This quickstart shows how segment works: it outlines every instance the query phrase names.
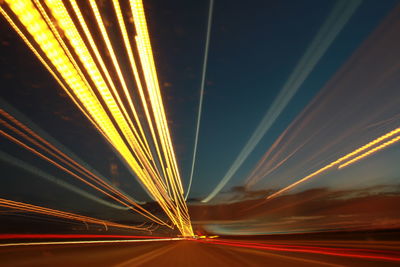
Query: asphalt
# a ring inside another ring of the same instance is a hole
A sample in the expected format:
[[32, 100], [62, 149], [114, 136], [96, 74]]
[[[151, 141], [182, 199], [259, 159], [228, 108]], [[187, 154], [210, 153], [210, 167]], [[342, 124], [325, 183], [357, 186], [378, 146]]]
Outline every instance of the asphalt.
[[[187, 266], [195, 267], [199, 266], [297, 266], [396, 266], [400, 266], [400, 246], [398, 242], [383, 242], [373, 243], [341, 241], [302, 241], [298, 243], [294, 242], [276, 241], [271, 242], [263, 241], [242, 240], [238, 241], [232, 240], [225, 241], [221, 240], [210, 240], [210, 242], [188, 241], [159, 241], [128, 243], [82, 244], [33, 245], [21, 246], [8, 246], [0, 248], [0, 266], [50, 266], [54, 267], [73, 266]], [[362, 258], [350, 256], [325, 255], [317, 252], [320, 250], [307, 250], [315, 247], [325, 249], [343, 250], [358, 255], [369, 256], [373, 258]], [[398, 261], [379, 259], [382, 255], [399, 259]], [[261, 247], [254, 248], [246, 247], [255, 242]], [[301, 248], [296, 251], [287, 251], [281, 248], [294, 248]], [[223, 244], [218, 242], [228, 242]]]

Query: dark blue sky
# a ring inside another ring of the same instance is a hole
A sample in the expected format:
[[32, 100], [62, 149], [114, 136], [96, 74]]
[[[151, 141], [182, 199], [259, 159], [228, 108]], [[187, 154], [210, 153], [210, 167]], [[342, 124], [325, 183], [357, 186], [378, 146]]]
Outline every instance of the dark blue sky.
[[[224, 175], [254, 130], [331, 10], [336, 1], [257, 1], [247, 5], [240, 1], [215, 1], [204, 102], [199, 141], [198, 159], [195, 171], [192, 192], [193, 197], [204, 196], [210, 192]], [[149, 16], [154, 48], [157, 52], [157, 63], [161, 80], [171, 87], [165, 88], [167, 110], [173, 123], [171, 126], [179, 158], [183, 177], [187, 180], [190, 172], [191, 156], [195, 130], [195, 123], [206, 30], [207, 8], [207, 1], [179, 1], [171, 5], [164, 3], [161, 8], [158, 1], [152, 1], [150, 16], [154, 13], [154, 20]], [[287, 108], [234, 178], [231, 185], [238, 184], [259, 159], [269, 146], [363, 41], [372, 32], [398, 1], [364, 1], [359, 7], [305, 82]]]

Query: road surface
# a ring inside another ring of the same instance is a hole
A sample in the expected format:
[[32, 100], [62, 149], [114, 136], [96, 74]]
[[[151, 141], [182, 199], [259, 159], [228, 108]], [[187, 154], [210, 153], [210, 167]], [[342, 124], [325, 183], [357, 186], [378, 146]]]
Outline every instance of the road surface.
[[[275, 241], [271, 242], [263, 241], [210, 240], [209, 242], [189, 241], [157, 241], [126, 243], [85, 244], [30, 245], [24, 246], [10, 246], [0, 247], [0, 266], [122, 266], [211, 266], [347, 266], [400, 266], [400, 254], [399, 243], [388, 241], [370, 244], [365, 242], [333, 241], [305, 241], [295, 242]], [[326, 252], [336, 254], [341, 251], [347, 256], [326, 255]], [[222, 245], [218, 242], [227, 242]], [[245, 246], [255, 246], [254, 248]]]

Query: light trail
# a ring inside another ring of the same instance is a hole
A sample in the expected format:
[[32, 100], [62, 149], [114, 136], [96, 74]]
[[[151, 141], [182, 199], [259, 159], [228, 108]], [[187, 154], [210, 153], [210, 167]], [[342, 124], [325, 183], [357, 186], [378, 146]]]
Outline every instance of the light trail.
[[[396, 128], [396, 129], [378, 138], [355, 150], [336, 160], [303, 178], [276, 192], [268, 196], [266, 199], [272, 199], [285, 192], [314, 177], [318, 175], [335, 166], [338, 166], [339, 169], [364, 158], [371, 154], [376, 152], [390, 145], [391, 145], [400, 140], [400, 136], [398, 136], [385, 143], [374, 148], [370, 148], [381, 142], [395, 135], [400, 132], [400, 128]], [[360, 153], [368, 149], [371, 149], [357, 157], [351, 160], [350, 159]], [[350, 160], [347, 162], [344, 161]]]
[[197, 152], [198, 139], [201, 120], [204, 91], [206, 76], [207, 63], [210, 38], [211, 33], [212, 17], [213, 10], [214, 0], [210, 0], [209, 7], [206, 38], [204, 57], [203, 62], [202, 75], [200, 89], [200, 98], [199, 102], [197, 120], [196, 125], [196, 129], [192, 161], [189, 183], [185, 197], [185, 201], [188, 198], [190, 191], [192, 183], [195, 165]]
[[279, 154], [280, 153], [276, 153], [272, 156], [273, 151], [278, 148], [282, 149], [285, 147], [280, 144], [289, 131], [290, 127], [297, 121], [295, 120], [288, 126], [274, 142], [267, 151], [248, 176], [246, 180], [246, 187], [249, 187], [253, 185], [257, 182], [263, 177], [265, 177], [277, 169], [293, 156], [311, 140], [316, 135], [314, 134], [310, 135], [306, 140], [301, 140], [300, 144], [296, 144], [296, 148], [292, 152], [277, 163], [275, 163], [278, 158]]
[[[112, 89], [112, 91], [116, 97], [120, 106], [122, 102], [112, 78], [111, 79], [110, 73], [107, 68], [102, 57], [101, 56], [96, 44], [90, 31], [88, 27], [77, 3], [75, 0], [69, 0], [77, 17], [81, 26], [82, 27], [87, 38], [89, 42], [90, 46], [94, 53], [96, 58], [99, 62], [100, 66], [106, 77], [107, 81], [110, 85]], [[131, 107], [133, 106], [130, 94], [125, 91], [128, 98], [129, 104]], [[148, 154], [147, 154], [150, 158], [151, 156], [148, 145], [146, 145]], [[128, 124], [132, 127], [133, 123], [130, 119]], [[124, 110], [124, 115], [127, 116], [126, 110]], [[104, 37], [109, 41], [108, 36]], [[126, 85], [123, 90], [127, 90]], [[112, 44], [108, 44], [109, 47]], [[137, 118], [136, 114], [134, 118]], [[115, 56], [112, 58], [115, 59]], [[134, 109], [130, 108], [134, 111]], [[140, 130], [142, 134], [142, 130]], [[129, 115], [128, 118], [129, 120]]]
[[[42, 143], [46, 145], [47, 147], [39, 143], [35, 140], [14, 127], [9, 124], [4, 120], [0, 119], [0, 123], [17, 134], [24, 138], [37, 147], [43, 150], [60, 161], [86, 177], [91, 180], [100, 185], [103, 186], [127, 201], [132, 202], [128, 198], [113, 187], [76, 162], [42, 138], [25, 126], [16, 120], [11, 116], [2, 110], [0, 108], [0, 114], [2, 115], [23, 129]], [[49, 147], [50, 149], [46, 148]]]
[[116, 209], [124, 210], [128, 210], [130, 207], [120, 206], [115, 204], [97, 197], [97, 196], [91, 194], [73, 185], [55, 177], [37, 168], [6, 153], [0, 151], [0, 160], [10, 165], [13, 165], [37, 177], [39, 177], [55, 184], [73, 192], [86, 198], [106, 206]]
[[75, 241], [65, 241], [43, 242], [30, 242], [18, 243], [0, 244], [0, 247], [21, 246], [42, 245], [62, 245], [83, 244], [95, 244], [116, 243], [128, 243], [143, 242], [147, 242], [168, 241], [173, 241], [180, 240], [183, 238], [162, 238], [158, 239], [142, 239], [134, 240], [130, 239], [114, 240], [97, 240]]
[[232, 178], [248, 157], [285, 108], [322, 57], [360, 4], [361, 0], [352, 1], [338, 0], [330, 14], [321, 27], [311, 43], [291, 74], [278, 95], [266, 113], [254, 132], [230, 167], [226, 174], [210, 194], [201, 201], [204, 203], [208, 202], [214, 198]]
[[[184, 236], [193, 235], [187, 208], [184, 200], [182, 183], [179, 172], [163, 105], [142, 1], [129, 1], [135, 25], [137, 48], [146, 85], [145, 90], [141, 84], [132, 52], [128, 52], [128, 56], [146, 115], [146, 119], [157, 151], [158, 161], [161, 165], [161, 171], [159, 170], [146, 138], [142, 123], [139, 118], [112, 44], [95, 1], [89, 2], [103, 42], [109, 54], [121, 86], [124, 98], [119, 93], [116, 85], [111, 78], [110, 70], [105, 64], [91, 32], [87, 26], [76, 0], [69, 0], [87, 39], [88, 44], [86, 44], [63, 2], [59, 0], [34, 1], [35, 5], [29, 0], [4, 0], [8, 9], [1, 8], [1, 13], [48, 70], [85, 115], [121, 156], [149, 193], [158, 203]], [[114, 7], [126, 49], [132, 51], [118, 1], [113, 1]], [[54, 164], [51, 160], [32, 148], [25, 145], [26, 148]], [[8, 135], [6, 137], [22, 145], [20, 141]], [[129, 108], [125, 107], [123, 99], [128, 103]], [[97, 61], [91, 56], [90, 47]], [[129, 109], [133, 117], [132, 121]]]
[[74, 177], [83, 182], [94, 189], [107, 196], [113, 199], [121, 204], [126, 206], [134, 211], [151, 220], [157, 223], [170, 227], [169, 225], [161, 220], [157, 217], [146, 210], [139, 205], [133, 202], [135, 207], [129, 205], [123, 201], [118, 198], [95, 185], [79, 176], [54, 161], [31, 147], [1, 130], [0, 129], [0, 134], [11, 141], [21, 146], [29, 151], [33, 153], [64, 171]]
[[137, 32], [136, 38], [138, 46], [138, 51], [140, 57], [150, 99], [150, 103], [152, 107], [156, 125], [160, 135], [161, 146], [166, 157], [167, 164], [166, 168], [172, 170], [174, 177], [169, 181], [177, 184], [181, 194], [182, 192], [182, 186], [178, 171], [175, 157], [167, 123], [166, 121], [166, 117], [162, 102], [158, 80], [148, 32], [146, 20], [144, 16], [144, 11], [142, 1], [130, 1], [133, 16]]
[[[128, 33], [125, 24], [120, 5], [118, 0], [113, 0], [113, 5], [124, 42], [125, 47], [131, 67], [135, 81], [137, 86], [144, 110], [145, 114], [156, 151], [158, 158], [162, 159], [161, 153], [154, 128], [152, 119], [147, 102], [145, 94], [139, 74], [137, 66], [134, 58], [132, 46], [128, 36]], [[165, 177], [167, 176], [165, 169], [163, 160], [159, 160], [164, 179], [169, 191], [170, 189], [169, 184]]]
[[363, 259], [384, 260], [389, 261], [400, 262], [400, 253], [397, 251], [376, 250], [368, 249], [336, 248], [308, 246], [281, 245], [265, 244], [261, 243], [243, 242], [239, 242], [224, 240], [195, 240], [196, 242], [200, 242], [204, 243], [237, 247], [249, 248], [265, 250], [273, 251], [292, 252], [307, 253], [325, 255], [345, 257], [358, 258]]
[[171, 239], [167, 237], [153, 236], [146, 236], [124, 235], [107, 235], [101, 234], [103, 235], [95, 234], [0, 234], [0, 240], [21, 239], [77, 239], [92, 238], [90, 239], [99, 238], [124, 239]]
[[[51, 149], [51, 151], [33, 139], [1, 119], [0, 118], [0, 123], [7, 127], [33, 144], [59, 160], [66, 165], [97, 184], [97, 186], [58, 163], [38, 151], [1, 130], [0, 133], [1, 134], [11, 141], [21, 146], [69, 174], [93, 188], [101, 193], [106, 195], [127, 207], [128, 208], [155, 222], [169, 227], [169, 225], [127, 197], [118, 190], [95, 175], [69, 157], [24, 125], [2, 109], [0, 109], [0, 114], [24, 130], [33, 137]], [[123, 201], [109, 193], [110, 192], [123, 199]], [[104, 189], [100, 189], [98, 186], [102, 187]]]
[[193, 231], [191, 227], [186, 205], [184, 203], [182, 182], [180, 177], [169, 131], [161, 96], [157, 75], [146, 22], [143, 5], [142, 1], [137, 1], [131, 0], [130, 3], [132, 13], [137, 33], [136, 39], [138, 51], [141, 62], [149, 96], [150, 103], [155, 121], [156, 127], [159, 133], [162, 150], [166, 160], [167, 175], [170, 170], [170, 174], [168, 177], [170, 184], [179, 213], [184, 214], [184, 217], [180, 216], [176, 224], [184, 236], [193, 236]]
[[395, 143], [399, 141], [400, 141], [400, 136], [398, 136], [394, 138], [364, 153], [342, 164], [338, 167], [339, 169], [343, 168], [361, 160], [370, 155]]
[[0, 198], [0, 207], [2, 207], [21, 211], [28, 212], [36, 213], [60, 218], [89, 223], [100, 225], [107, 227], [114, 227], [135, 230], [139, 230], [148, 231], [148, 228], [145, 228], [121, 224], [99, 219], [67, 212], [38, 206], [21, 202], [14, 201], [6, 199]]
[[[143, 144], [140, 148], [141, 142], [137, 137], [139, 135], [133, 127], [133, 134], [129, 125], [129, 118], [125, 109], [119, 97], [118, 93], [114, 90], [117, 100], [116, 102], [113, 96], [109, 90], [86, 46], [80, 36], [72, 20], [69, 16], [62, 2], [57, 0], [52, 1], [47, 1], [50, 8], [53, 12], [67, 36], [79, 57], [81, 61], [84, 65], [90, 76], [96, 85], [96, 88], [101, 95], [107, 106], [130, 145], [131, 147], [135, 147], [139, 152], [135, 153], [143, 153]], [[96, 19], [100, 19], [98, 13], [96, 13]], [[102, 32], [103, 35], [107, 33]], [[111, 49], [109, 53], [112, 53]], [[119, 107], [117, 102], [119, 103]]]
[[[120, 67], [112, 45], [107, 33], [107, 31], [102, 20], [100, 12], [97, 6], [96, 1], [90, 0], [90, 4], [93, 12], [98, 26], [111, 58], [124, 92], [126, 98], [133, 113], [134, 118], [137, 123], [149, 156], [150, 154], [150, 150], [145, 137], [144, 136], [144, 132], [142, 128], [135, 108], [133, 104], [131, 95], [128, 89]], [[136, 132], [135, 127], [132, 126], [135, 132], [135, 135], [137, 136], [140, 135]], [[118, 93], [115, 89], [114, 93], [119, 99]], [[124, 107], [121, 101], [119, 100], [120, 107]], [[139, 141], [142, 142], [140, 138]]]
[[[84, 162], [73, 153], [64, 146], [57, 141], [42, 129], [36, 125], [27, 118], [4, 101], [0, 98], [0, 106], [4, 107], [5, 109], [0, 109], [0, 115], [4, 116], [7, 121], [11, 122], [27, 135], [31, 136], [57, 154], [59, 156], [53, 155], [58, 159], [65, 163], [72, 168], [85, 176], [89, 175], [90, 179], [94, 179], [101, 183], [105, 186], [108, 187], [123, 198], [128, 199], [128, 203], [133, 201], [139, 204], [144, 204], [146, 203], [134, 199], [124, 193], [118, 187], [118, 189], [111, 185], [111, 182], [91, 167], [85, 162]], [[15, 117], [14, 116], [18, 117], [18, 121]], [[24, 120], [25, 124], [21, 122]], [[8, 113], [4, 110], [6, 110], [10, 113]], [[46, 151], [48, 149], [43, 149]], [[9, 114], [13, 113], [13, 115]]]
[[28, 40], [27, 36], [21, 31], [4, 9], [0, 5], [0, 13], [4, 16], [11, 26], [17, 33], [21, 37], [24, 42], [39, 60], [51, 74], [67, 94], [81, 111], [87, 118], [105, 138], [111, 143], [111, 142], [99, 126], [86, 111], [81, 104], [77, 98], [67, 89], [67, 85], [63, 82], [61, 77], [59, 77], [56, 73], [45, 60], [44, 58], [34, 46], [32, 42]]

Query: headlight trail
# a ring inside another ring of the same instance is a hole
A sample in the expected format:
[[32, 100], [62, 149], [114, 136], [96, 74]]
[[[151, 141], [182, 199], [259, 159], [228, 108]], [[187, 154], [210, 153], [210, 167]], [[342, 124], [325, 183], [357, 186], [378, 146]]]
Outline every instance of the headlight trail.
[[[94, 169], [64, 146], [57, 141], [42, 129], [36, 125], [22, 114], [10, 105], [0, 98], [0, 106], [4, 107], [4, 109], [0, 109], [0, 115], [4, 116], [5, 119], [10, 122], [17, 127], [27, 135], [30, 136], [63, 158], [74, 166], [73, 168], [82, 174], [91, 176], [102, 183], [106, 186], [110, 186], [111, 182], [106, 178], [100, 174]], [[118, 189], [119, 193], [116, 194], [121, 193], [124, 197], [121, 198], [129, 198], [135, 202], [139, 204], [145, 204], [145, 202], [139, 201], [135, 199]], [[13, 112], [13, 115], [9, 114]], [[18, 119], [14, 118], [18, 116]]]
[[[131, 43], [129, 39], [128, 34], [120, 5], [118, 0], [113, 0], [114, 11], [115, 11], [121, 32], [124, 42], [125, 47], [131, 67], [132, 73], [136, 83], [145, 114], [153, 141], [158, 158], [160, 159], [162, 158], [159, 146], [152, 119], [147, 102], [145, 92], [144, 92], [141, 80], [135, 60]], [[161, 167], [162, 177], [167, 177], [167, 175], [164, 164], [164, 160], [160, 160], [159, 163]], [[170, 190], [170, 186], [167, 180], [164, 178], [169, 191]]]
[[29, 151], [33, 153], [64, 171], [89, 186], [103, 194], [113, 199], [121, 204], [126, 206], [145, 217], [155, 222], [169, 227], [169, 225], [158, 218], [140, 206], [133, 202], [130, 203], [134, 206], [129, 205], [112, 194], [106, 191], [108, 189], [102, 189], [78, 175], [66, 168], [61, 165], [38, 151], [10, 135], [1, 130], [0, 129], [0, 134], [11, 141], [21, 146]]
[[[0, 119], [0, 123], [15, 133], [26, 139], [37, 147], [49, 154], [76, 171], [92, 180], [97, 183], [103, 186], [112, 191], [124, 199], [128, 198], [120, 193], [110, 185], [94, 174], [73, 160], [68, 156], [56, 148], [51, 144], [39, 136], [35, 133], [3, 110], [0, 109], [0, 114], [4, 116], [7, 119], [14, 123], [14, 124], [27, 132], [26, 134], [14, 127], [9, 124], [4, 120]], [[29, 137], [27, 134], [28, 134], [34, 138]]]
[[[102, 36], [112, 60], [114, 67], [116, 71], [124, 92], [126, 98], [133, 113], [133, 115], [137, 123], [138, 127], [148, 151], [149, 156], [150, 154], [150, 149], [148, 145], [139, 119], [135, 108], [132, 101], [132, 97], [128, 89], [116, 56], [112, 45], [107, 33], [107, 31], [102, 20], [101, 15], [97, 6], [96, 1], [90, 0], [90, 5], [95, 16], [97, 24], [100, 30]], [[118, 95], [115, 89], [114, 94]], [[123, 107], [122, 103], [119, 104]]]
[[138, 51], [142, 66], [149, 95], [150, 103], [152, 109], [156, 127], [159, 135], [161, 146], [166, 163], [166, 171], [171, 190], [173, 193], [173, 198], [177, 206], [177, 209], [181, 215], [178, 221], [178, 228], [182, 229], [181, 231], [184, 236], [193, 236], [193, 231], [190, 224], [190, 219], [188, 214], [186, 205], [184, 202], [182, 182], [179, 173], [170, 135], [160, 92], [157, 75], [146, 22], [143, 5], [142, 1], [137, 1], [131, 0], [130, 4], [137, 34], [136, 39]]
[[[400, 140], [400, 136], [395, 137], [392, 139], [374, 148], [370, 148], [389, 138], [399, 133], [400, 133], [400, 128], [397, 128], [392, 131], [378, 138], [355, 150], [336, 160], [303, 178], [280, 190], [268, 196], [267, 199], [272, 199], [285, 192], [292, 189], [302, 183], [326, 171], [331, 168], [336, 166], [340, 169], [366, 157], [369, 155], [387, 147], [387, 146], [391, 145]], [[366, 152], [358, 156], [357, 155], [366, 150]], [[356, 157], [352, 159], [352, 157]]]
[[209, 202], [217, 195], [230, 180], [242, 165], [276, 120], [286, 107], [306, 79], [311, 73], [314, 68], [351, 17], [361, 2], [361, 0], [353, 1], [339, 0], [336, 4], [328, 17], [320, 28], [318, 32], [302, 57], [285, 83], [282, 89], [245, 145], [222, 179], [210, 194], [201, 201], [204, 203]]
[[[96, 58], [99, 62], [100, 66], [106, 77], [107, 81], [110, 85], [114, 94], [116, 95], [119, 104], [121, 105], [121, 98], [120, 98], [115, 85], [112, 78], [111, 79], [110, 73], [107, 68], [94, 40], [92, 35], [87, 25], [85, 20], [77, 3], [75, 0], [70, 0], [70, 2], [76, 15], [83, 30], [87, 39], [88, 39], [90, 46], [94, 53]], [[134, 114], [136, 120], [138, 121], [137, 115], [133, 105], [131, 97], [129, 92], [126, 87], [124, 80], [122, 80], [124, 88], [125, 95], [127, 96], [130, 108]], [[150, 148], [147, 143], [146, 139], [143, 140], [146, 144], [147, 155], [151, 158]], [[107, 47], [111, 46], [111, 45], [107, 36], [104, 37], [108, 40]], [[140, 127], [140, 131], [143, 137], [144, 136], [143, 129]], [[134, 125], [131, 120], [129, 122], [130, 126]], [[122, 74], [118, 74], [121, 81]], [[125, 116], [127, 114], [125, 110], [124, 112]], [[116, 62], [112, 64], [117, 64]], [[115, 56], [112, 57], [115, 59]], [[106, 31], [105, 34], [106, 36]], [[119, 70], [119, 65], [118, 68]]]
[[[20, 128], [22, 129], [19, 130], [0, 118], [0, 123], [8, 129], [17, 134], [56, 159], [81, 174], [78, 175], [59, 163], [56, 162], [37, 150], [29, 146], [20, 140], [0, 130], [0, 134], [1, 134], [11, 141], [21, 146], [64, 171], [98, 191], [108, 196], [132, 210], [157, 223], [167, 226], [169, 225], [133, 201], [118, 190], [79, 164], [64, 153], [45, 140], [5, 111], [0, 108], [0, 114]], [[21, 130], [24, 130], [27, 134], [23, 133]]]
[[39, 177], [55, 184], [73, 192], [93, 201], [112, 208], [117, 209], [124, 210], [128, 210], [129, 208], [124, 206], [120, 206], [110, 202], [102, 199], [83, 190], [73, 185], [51, 175], [35, 167], [4, 152], [0, 151], [0, 160], [10, 165], [13, 165], [37, 177]]
[[99, 244], [116, 243], [114, 244], [123, 243], [148, 242], [167, 241], [173, 241], [182, 240], [182, 238], [147, 238], [145, 239], [126, 239], [104, 240], [94, 240], [72, 241], [58, 241], [36, 242], [22, 242], [16, 243], [0, 244], [0, 247], [22, 246], [26, 246], [39, 245], [39, 246], [46, 245], [66, 245], [87, 244]]
[[[52, 1], [46, 1], [59, 23], [80, 59], [83, 63], [91, 78], [106, 104], [108, 109], [117, 123], [131, 147], [134, 147], [142, 153], [146, 153], [146, 152], [135, 128], [130, 128], [131, 123], [126, 111], [118, 94], [115, 90], [113, 92], [116, 97], [117, 101], [114, 99], [113, 95], [109, 89], [89, 52], [72, 20], [68, 14], [62, 2], [56, 0]], [[98, 19], [98, 13], [96, 13], [96, 19]], [[114, 53], [110, 50], [111, 56]], [[102, 30], [103, 36], [105, 34]], [[133, 114], [136, 114], [135, 110]]]
[[[192, 236], [193, 232], [184, 197], [183, 187], [167, 122], [161, 95], [142, 1], [129, 1], [135, 26], [137, 51], [145, 83], [145, 88], [141, 80], [118, 1], [113, 1], [114, 8], [132, 70], [134, 80], [137, 85], [141, 103], [145, 114], [145, 120], [140, 121], [137, 107], [132, 100], [133, 96], [126, 80], [128, 77], [121, 71], [120, 62], [103, 21], [102, 14], [94, 0], [89, 1], [92, 19], [96, 22], [98, 33], [111, 58], [113, 70], [104, 63], [104, 57], [98, 49], [98, 40], [94, 40], [93, 34], [87, 25], [78, 3], [74, 0], [69, 1], [86, 38], [82, 36], [64, 3], [60, 0], [47, 0], [43, 1], [33, 0], [6, 0], [1, 7], [1, 13], [45, 67], [59, 83], [63, 89], [90, 121], [121, 156], [148, 192], [158, 203], [184, 236]], [[45, 159], [50, 160], [46, 156], [9, 135], [3, 133], [6, 137]], [[98, 182], [107, 187], [102, 180], [90, 174], [85, 173]], [[46, 152], [54, 156], [59, 154], [46, 148]], [[118, 84], [112, 78], [111, 70], [118, 78]], [[150, 129], [151, 139], [147, 137], [145, 129]], [[68, 159], [62, 158], [65, 164], [71, 164]], [[152, 151], [151, 144], [155, 147], [156, 155]]]
[[372, 149], [342, 164], [338, 167], [340, 169], [350, 165], [370, 155], [395, 143], [399, 141], [400, 141], [400, 136], [398, 136], [394, 138]]
[[110, 142], [112, 142], [108, 138], [102, 131], [97, 124], [91, 117], [83, 107], [75, 96], [67, 89], [67, 85], [62, 79], [51, 67], [45, 60], [45, 59], [40, 53], [34, 46], [33, 42], [30, 41], [25, 34], [21, 31], [8, 14], [0, 5], [0, 11], [7, 21], [22, 39], [24, 42], [39, 60], [50, 73], [76, 105], [87, 118], [104, 137]]
[[89, 239], [93, 239], [97, 238], [106, 239], [124, 239], [128, 240], [135, 239], [171, 239], [167, 237], [151, 236], [147, 236], [125, 235], [110, 235], [100, 234], [102, 235], [96, 234], [0, 234], [0, 240], [15, 239], [84, 239], [82, 238]]
[[202, 75], [200, 89], [200, 96], [198, 110], [197, 120], [196, 125], [196, 129], [194, 145], [192, 160], [191, 170], [189, 179], [189, 183], [185, 197], [185, 201], [188, 198], [190, 191], [192, 183], [194, 171], [197, 152], [198, 139], [201, 119], [204, 91], [206, 76], [207, 63], [210, 38], [211, 33], [212, 17], [213, 10], [214, 0], [210, 0], [207, 26], [207, 30], [205, 47], [203, 65], [202, 71]]
[[12, 209], [20, 211], [36, 213], [66, 219], [88, 223], [96, 224], [98, 225], [102, 225], [106, 227], [113, 227], [129, 229], [134, 230], [141, 230], [145, 231], [149, 229], [146, 228], [126, 225], [103, 220], [85, 216], [63, 211], [52, 209], [20, 202], [10, 200], [6, 199], [0, 198], [0, 207]]

